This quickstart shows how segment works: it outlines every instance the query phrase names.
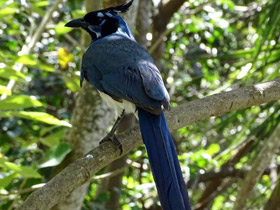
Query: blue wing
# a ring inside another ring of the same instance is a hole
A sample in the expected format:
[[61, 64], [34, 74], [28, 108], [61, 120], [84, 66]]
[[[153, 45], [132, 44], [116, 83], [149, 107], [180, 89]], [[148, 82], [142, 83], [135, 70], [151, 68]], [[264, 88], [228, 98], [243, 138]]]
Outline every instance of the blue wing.
[[134, 41], [128, 39], [124, 36], [116, 34], [113, 34], [93, 43], [89, 47], [83, 57], [81, 77], [81, 83], [84, 77], [99, 90], [109, 95], [120, 99], [124, 99], [133, 102], [138, 106], [154, 113], [160, 113], [162, 110], [161, 106], [169, 108], [169, 97], [164, 85], [158, 69], [154, 64], [152, 59], [148, 52]]

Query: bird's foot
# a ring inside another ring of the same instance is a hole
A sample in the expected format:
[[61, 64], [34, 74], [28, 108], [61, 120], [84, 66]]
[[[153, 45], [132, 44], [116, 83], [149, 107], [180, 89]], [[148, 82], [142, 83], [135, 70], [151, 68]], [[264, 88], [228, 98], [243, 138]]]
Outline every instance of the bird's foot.
[[108, 142], [108, 141], [112, 142], [116, 145], [117, 145], [120, 151], [120, 155], [121, 155], [123, 151], [122, 146], [122, 145], [115, 135], [114, 133], [110, 133], [100, 141], [99, 144], [103, 144], [104, 142]]

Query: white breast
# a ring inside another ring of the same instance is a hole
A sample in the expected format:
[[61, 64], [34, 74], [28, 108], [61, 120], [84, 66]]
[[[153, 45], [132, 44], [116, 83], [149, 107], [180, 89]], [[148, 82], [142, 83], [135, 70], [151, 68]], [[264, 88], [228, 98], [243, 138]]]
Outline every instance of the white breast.
[[136, 106], [132, 103], [126, 100], [122, 100], [122, 102], [119, 102], [113, 99], [108, 95], [102, 92], [99, 92], [102, 99], [111, 107], [115, 110], [116, 110], [118, 115], [120, 115], [124, 109], [126, 114], [131, 113], [136, 114], [134, 115], [138, 118], [136, 111]]

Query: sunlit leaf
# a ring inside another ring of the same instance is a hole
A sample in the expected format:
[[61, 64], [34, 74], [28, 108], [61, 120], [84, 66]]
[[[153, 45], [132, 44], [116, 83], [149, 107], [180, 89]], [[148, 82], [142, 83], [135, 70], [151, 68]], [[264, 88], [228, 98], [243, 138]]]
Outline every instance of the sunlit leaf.
[[20, 56], [17, 60], [18, 63], [21, 63], [25, 65], [31, 66], [35, 66], [37, 64], [36, 57], [33, 55], [22, 55], [24, 56]]
[[36, 170], [31, 167], [25, 166], [21, 166], [16, 164], [2, 159], [0, 162], [0, 166], [3, 168], [5, 168], [11, 170], [15, 172], [17, 172], [21, 175], [27, 178], [41, 178], [41, 176]]
[[83, 17], [86, 13], [86, 11], [85, 10], [75, 9], [77, 10], [72, 10], [71, 13], [73, 17], [74, 18], [78, 18]]
[[212, 144], [208, 147], [207, 152], [207, 153], [211, 155], [211, 156], [216, 153], [220, 151], [220, 145], [218, 144]]
[[49, 5], [50, 4], [49, 1], [39, 1], [41, 2], [36, 2], [34, 5], [37, 7], [44, 7]]
[[[9, 89], [8, 90], [6, 86], [4, 86], [0, 85], [0, 94], [2, 94], [11, 95], [11, 91]], [[0, 100], [0, 102], [1, 102], [1, 101]]]
[[73, 28], [65, 27], [66, 22], [61, 22], [58, 24], [57, 25], [55, 29], [56, 33], [59, 35], [65, 34], [71, 31], [72, 29]]
[[9, 117], [14, 116], [12, 117], [17, 117], [25, 119], [37, 121], [53, 125], [58, 125], [62, 126], [71, 127], [71, 123], [70, 125], [68, 122], [61, 120], [60, 120], [49, 114], [43, 112], [39, 112], [17, 111], [1, 111], [0, 113], [0, 117]]
[[48, 152], [47, 150], [46, 157], [46, 161], [40, 165], [40, 168], [51, 167], [55, 166], [61, 163], [68, 153], [72, 152], [70, 151], [72, 150], [70, 145], [65, 143], [61, 143], [51, 148]]
[[10, 15], [12, 15], [18, 12], [18, 9], [9, 7], [4, 8], [0, 9], [0, 17], [4, 17]]
[[10, 68], [6, 68], [4, 69], [0, 69], [0, 78], [9, 79], [13, 79], [17, 80], [19, 78], [25, 79], [26, 77], [25, 75], [20, 72], [14, 70]]
[[39, 107], [43, 106], [43, 103], [42, 103], [34, 98], [35, 97], [24, 95], [19, 95], [15, 96], [11, 96], [7, 98], [4, 100], [0, 101], [0, 110], [11, 110], [25, 108], [35, 107]]

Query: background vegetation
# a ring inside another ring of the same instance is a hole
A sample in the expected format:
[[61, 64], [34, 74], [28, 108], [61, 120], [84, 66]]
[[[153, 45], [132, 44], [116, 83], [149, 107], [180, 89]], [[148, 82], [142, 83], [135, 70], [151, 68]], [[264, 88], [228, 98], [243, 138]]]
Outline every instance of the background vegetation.
[[[79, 70], [82, 52], [86, 49], [88, 37], [81, 35], [81, 31], [65, 28], [64, 24], [71, 19], [83, 16], [87, 11], [119, 3], [124, 1], [79, 1], [0, 0], [0, 92], [1, 96], [0, 107], [0, 209], [12, 209], [21, 205], [31, 192], [41, 187], [65, 166], [87, 152], [96, 145], [112, 124], [114, 116], [113, 112], [100, 101], [98, 94], [87, 85], [81, 91], [79, 84]], [[171, 98], [173, 107], [200, 98], [229, 90], [279, 78], [280, 44], [280, 0], [169, 0], [153, 1], [141, 0], [134, 2], [130, 21], [135, 28], [134, 32], [138, 41], [150, 51], [160, 69]], [[279, 150], [275, 150], [271, 156], [259, 156], [278, 128], [280, 103], [276, 101], [260, 106], [237, 111], [187, 126], [174, 133], [174, 138], [191, 199], [193, 209], [263, 209], [270, 210], [279, 209], [277, 201], [280, 197], [279, 167], [280, 161]], [[95, 175], [90, 182], [67, 198], [64, 204], [59, 204], [53, 209], [160, 209], [144, 146], [140, 147]], [[253, 179], [251, 171], [259, 167], [255, 160], [267, 159], [268, 163], [251, 189], [247, 189], [243, 181]], [[247, 206], [238, 206], [240, 195], [248, 195]], [[131, 124], [131, 116], [127, 121]]]

